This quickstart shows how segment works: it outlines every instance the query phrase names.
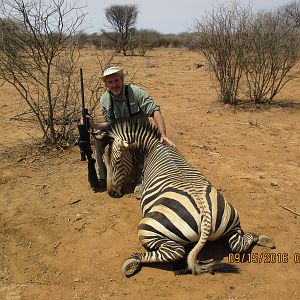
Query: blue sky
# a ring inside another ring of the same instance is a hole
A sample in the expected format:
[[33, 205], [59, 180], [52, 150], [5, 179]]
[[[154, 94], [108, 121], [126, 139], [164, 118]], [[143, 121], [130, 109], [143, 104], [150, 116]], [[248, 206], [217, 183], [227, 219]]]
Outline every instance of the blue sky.
[[[101, 28], [105, 28], [107, 24], [104, 13], [105, 8], [115, 4], [137, 4], [139, 11], [137, 22], [137, 29], [153, 29], [162, 33], [178, 33], [188, 31], [193, 25], [196, 19], [200, 20], [202, 16], [204, 16], [206, 11], [209, 11], [213, 5], [217, 3], [216, 1], [198, 0], [126, 0], [80, 0], [80, 3], [88, 5], [86, 9], [88, 14], [86, 18], [87, 26], [86, 31], [90, 33], [95, 32], [99, 32]], [[272, 10], [293, 1], [277, 0], [240, 0], [240, 4], [243, 5], [251, 4], [254, 10], [262, 9], [267, 10]], [[232, 0], [218, 0], [218, 3], [232, 3]]]

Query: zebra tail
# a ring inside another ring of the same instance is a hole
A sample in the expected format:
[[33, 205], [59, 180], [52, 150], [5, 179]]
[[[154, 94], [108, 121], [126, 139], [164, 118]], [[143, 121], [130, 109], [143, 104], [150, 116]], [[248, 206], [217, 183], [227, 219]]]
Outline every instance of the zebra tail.
[[202, 239], [204, 238], [201, 236], [198, 242], [195, 246], [190, 252], [187, 259], [188, 268], [194, 275], [198, 274], [197, 267], [197, 258], [199, 253], [205, 244], [206, 243], [206, 239]]
[[201, 223], [201, 230], [200, 237], [197, 243], [193, 249], [190, 252], [187, 259], [188, 269], [195, 275], [201, 273], [202, 273], [197, 262], [197, 259], [198, 255], [204, 246], [208, 238], [210, 232], [211, 226], [211, 221], [209, 217], [208, 218], [204, 218], [204, 219]]

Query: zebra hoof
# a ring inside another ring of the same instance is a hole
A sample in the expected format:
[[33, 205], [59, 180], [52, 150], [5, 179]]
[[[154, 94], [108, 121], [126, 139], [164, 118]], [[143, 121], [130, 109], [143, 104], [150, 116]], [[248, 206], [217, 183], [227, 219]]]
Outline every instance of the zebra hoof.
[[137, 185], [134, 190], [134, 194], [137, 199], [141, 199], [142, 193], [142, 188], [143, 190], [142, 184], [138, 185]]
[[270, 248], [275, 248], [275, 242], [269, 237], [265, 235], [259, 235], [258, 239], [257, 244], [258, 245]]
[[133, 258], [132, 258], [125, 261], [122, 267], [122, 270], [126, 277], [128, 277], [132, 275], [138, 270], [140, 265], [139, 261]]

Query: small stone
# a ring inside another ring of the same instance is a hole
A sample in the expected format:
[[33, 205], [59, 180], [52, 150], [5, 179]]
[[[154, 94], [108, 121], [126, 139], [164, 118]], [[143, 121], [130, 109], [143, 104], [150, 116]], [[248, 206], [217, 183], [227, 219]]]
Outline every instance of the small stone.
[[75, 221], [81, 220], [82, 219], [82, 215], [81, 214], [77, 214], [75, 218]]

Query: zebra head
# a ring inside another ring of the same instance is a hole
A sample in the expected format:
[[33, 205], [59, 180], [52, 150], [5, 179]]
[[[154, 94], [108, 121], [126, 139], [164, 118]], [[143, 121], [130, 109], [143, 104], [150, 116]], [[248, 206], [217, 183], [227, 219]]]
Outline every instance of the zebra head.
[[132, 149], [136, 146], [136, 142], [130, 142], [115, 138], [111, 144], [109, 144], [107, 148], [103, 157], [103, 160], [106, 166], [107, 172], [107, 191], [110, 196], [115, 197], [122, 197], [122, 188], [126, 179], [132, 171], [133, 167], [133, 156]]
[[150, 123], [137, 120], [120, 120], [110, 125], [104, 137], [108, 142], [108, 146], [105, 151], [103, 159], [107, 169], [107, 191], [111, 197], [122, 197], [122, 188], [126, 179], [137, 165], [135, 165], [136, 157], [142, 156], [142, 160], [155, 143], [159, 143], [160, 134], [157, 128], [149, 124]]

